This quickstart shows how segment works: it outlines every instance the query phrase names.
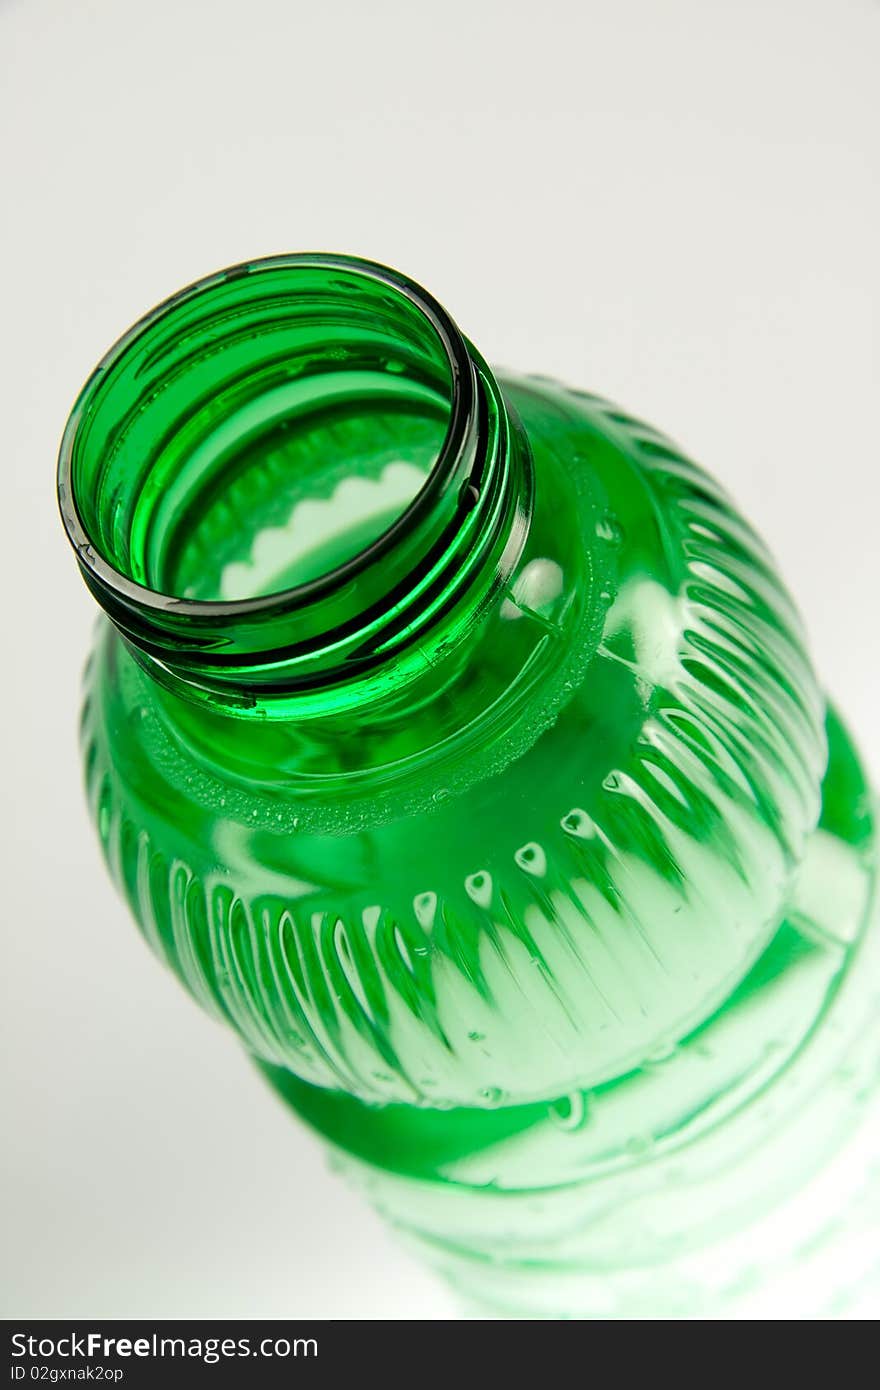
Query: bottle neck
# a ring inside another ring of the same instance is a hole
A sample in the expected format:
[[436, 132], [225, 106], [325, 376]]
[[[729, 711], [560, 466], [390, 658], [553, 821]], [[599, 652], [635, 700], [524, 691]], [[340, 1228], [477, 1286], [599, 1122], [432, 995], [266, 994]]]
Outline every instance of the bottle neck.
[[375, 264], [345, 258], [305, 255], [254, 262], [203, 280], [158, 307], [115, 345], [87, 383], [71, 415], [61, 446], [58, 500], [85, 581], [143, 667], [159, 681], [186, 696], [237, 711], [284, 717], [289, 707], [338, 709], [423, 672], [470, 630], [487, 593], [502, 589], [522, 552], [532, 510], [529, 444], [490, 371], [435, 300], [407, 280]]

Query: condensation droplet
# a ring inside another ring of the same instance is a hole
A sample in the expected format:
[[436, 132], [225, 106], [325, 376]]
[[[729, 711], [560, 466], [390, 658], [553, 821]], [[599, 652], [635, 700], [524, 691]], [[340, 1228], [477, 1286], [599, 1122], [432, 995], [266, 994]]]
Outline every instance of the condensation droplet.
[[501, 1088], [494, 1086], [483, 1087], [480, 1093], [481, 1098], [488, 1104], [493, 1105], [499, 1104], [505, 1095]]
[[596, 520], [595, 533], [599, 539], [617, 547], [622, 543], [624, 533], [622, 527], [617, 519], [613, 514], [606, 512]]

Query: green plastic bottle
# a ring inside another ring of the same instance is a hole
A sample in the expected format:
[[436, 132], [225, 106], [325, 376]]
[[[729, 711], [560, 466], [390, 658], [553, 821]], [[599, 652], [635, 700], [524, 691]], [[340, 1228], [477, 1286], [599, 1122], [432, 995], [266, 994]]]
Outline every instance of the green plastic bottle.
[[849, 737], [816, 682], [797, 614], [765, 548], [717, 484], [660, 434], [600, 399], [540, 377], [495, 376], [432, 297], [398, 274], [363, 260], [304, 254], [248, 263], [203, 280], [156, 308], [113, 347], [83, 389], [61, 442], [60, 507], [85, 580], [106, 613], [88, 669], [82, 733], [88, 793], [108, 864], [149, 944], [204, 1007], [234, 1027], [277, 1093], [329, 1143], [339, 1162], [412, 1244], [482, 1310], [560, 1316], [735, 1314], [756, 1284], [802, 1280], [805, 1310], [843, 1306], [848, 1294], [829, 1252], [876, 1207], [863, 1140], [845, 1146], [874, 1091], [880, 1054], [880, 931], [874, 893], [875, 826], [869, 789]]

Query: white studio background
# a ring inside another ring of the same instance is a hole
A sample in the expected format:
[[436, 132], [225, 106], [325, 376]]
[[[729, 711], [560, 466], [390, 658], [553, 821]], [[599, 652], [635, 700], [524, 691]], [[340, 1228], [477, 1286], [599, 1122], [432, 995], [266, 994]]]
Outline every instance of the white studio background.
[[285, 250], [327, 249], [369, 256], [400, 268], [434, 292], [489, 359], [601, 391], [664, 428], [721, 477], [770, 542], [806, 617], [816, 660], [880, 775], [878, 574], [880, 487], [877, 331], [880, 229], [880, 4], [875, 0], [539, 0], [370, 0], [248, 0], [0, 0], [0, 386], [3, 463], [3, 862], [6, 1277], [2, 1310], [7, 1316], [446, 1317], [451, 1297], [397, 1248], [364, 1203], [329, 1173], [316, 1141], [288, 1117], [252, 1072], [233, 1038], [208, 1021], [150, 957], [108, 883], [82, 801], [76, 744], [79, 676], [95, 612], [56, 520], [53, 469], [59, 436], [76, 391], [103, 350], [151, 304], [194, 278], [234, 261]]

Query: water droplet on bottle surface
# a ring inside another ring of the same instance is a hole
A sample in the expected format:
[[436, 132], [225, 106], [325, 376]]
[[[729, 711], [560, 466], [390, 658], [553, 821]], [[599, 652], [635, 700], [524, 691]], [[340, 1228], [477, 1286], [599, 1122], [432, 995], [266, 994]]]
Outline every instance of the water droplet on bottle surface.
[[624, 533], [622, 527], [617, 519], [612, 513], [607, 512], [597, 519], [595, 526], [596, 536], [601, 540], [611, 545], [618, 546], [622, 543]]

